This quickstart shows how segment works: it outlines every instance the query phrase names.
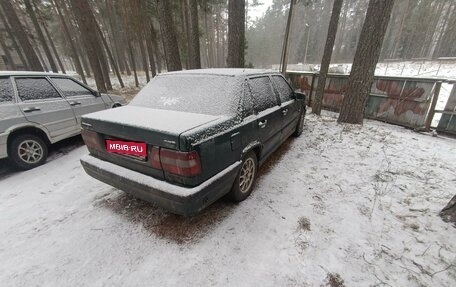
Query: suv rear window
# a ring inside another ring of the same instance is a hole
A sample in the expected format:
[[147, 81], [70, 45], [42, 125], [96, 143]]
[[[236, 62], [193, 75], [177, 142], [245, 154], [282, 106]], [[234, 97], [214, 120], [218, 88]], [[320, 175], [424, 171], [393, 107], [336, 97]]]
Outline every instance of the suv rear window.
[[242, 81], [237, 78], [228, 76], [206, 75], [191, 74], [185, 75], [182, 74], [178, 75], [167, 75], [157, 76], [138, 93], [129, 105], [147, 107], [157, 109], [171, 110], [212, 115], [233, 115], [237, 113], [240, 99], [243, 93], [243, 88]]
[[53, 86], [49, 83], [47, 79], [43, 78], [16, 78], [15, 80], [19, 96], [22, 101], [35, 100], [47, 99], [56, 98], [60, 98], [60, 96]]
[[13, 90], [12, 85], [10, 79], [6, 77], [2, 77], [1, 79], [0, 77], [0, 103], [7, 102], [11, 102], [13, 97]]

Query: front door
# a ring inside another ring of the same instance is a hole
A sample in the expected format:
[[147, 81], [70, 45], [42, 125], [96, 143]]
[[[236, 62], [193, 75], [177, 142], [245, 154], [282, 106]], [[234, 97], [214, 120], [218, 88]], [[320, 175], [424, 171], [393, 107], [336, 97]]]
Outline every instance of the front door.
[[273, 89], [272, 84], [268, 76], [249, 78], [249, 85], [253, 100], [255, 110], [257, 114], [257, 129], [260, 140], [263, 146], [261, 154], [261, 159], [268, 157], [280, 144], [282, 123], [282, 117], [280, 107], [276, 96]]
[[69, 78], [61, 77], [51, 77], [51, 80], [60, 91], [63, 95], [68, 101], [72, 107], [79, 126], [80, 124], [82, 115], [102, 110], [103, 110], [107, 107], [101, 97], [97, 95], [92, 91], [88, 89], [79, 83]]
[[38, 124], [46, 128], [52, 138], [69, 136], [79, 131], [73, 111], [70, 105], [57, 91], [45, 77], [15, 77], [14, 79], [20, 101], [18, 104], [22, 112], [28, 121]]

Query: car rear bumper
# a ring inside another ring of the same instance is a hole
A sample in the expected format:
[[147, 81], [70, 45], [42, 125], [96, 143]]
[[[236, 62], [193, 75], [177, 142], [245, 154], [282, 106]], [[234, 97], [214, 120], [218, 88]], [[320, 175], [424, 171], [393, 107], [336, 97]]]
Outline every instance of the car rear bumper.
[[4, 133], [5, 134], [0, 134], [0, 159], [2, 158], [6, 158], [8, 156], [7, 151], [7, 142], [8, 134]]
[[186, 216], [192, 215], [198, 212], [229, 192], [236, 177], [240, 166], [240, 161], [233, 164], [203, 183], [195, 187], [189, 188], [178, 186], [111, 163], [97, 158], [91, 155], [87, 155], [81, 158], [81, 163], [87, 174], [101, 181], [135, 196], [149, 202], [152, 202], [174, 213]]

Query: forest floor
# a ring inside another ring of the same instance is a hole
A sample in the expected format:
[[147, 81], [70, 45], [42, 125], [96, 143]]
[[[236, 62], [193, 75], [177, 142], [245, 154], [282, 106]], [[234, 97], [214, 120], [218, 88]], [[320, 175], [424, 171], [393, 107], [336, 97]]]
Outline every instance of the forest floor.
[[70, 139], [54, 147], [47, 164], [29, 171], [15, 172], [4, 168], [0, 175], [0, 281], [6, 286], [210, 286], [456, 286], [456, 227], [442, 221], [438, 213], [454, 194], [456, 183], [456, 140], [417, 133], [407, 129], [369, 120], [362, 126], [336, 124], [336, 114], [325, 112], [321, 119], [309, 114], [302, 137], [289, 139], [260, 170], [260, 174], [252, 196], [238, 205], [222, 199], [194, 217], [185, 218], [171, 214], [153, 205], [127, 195], [86, 175], [78, 161], [87, 151], [79, 137]]

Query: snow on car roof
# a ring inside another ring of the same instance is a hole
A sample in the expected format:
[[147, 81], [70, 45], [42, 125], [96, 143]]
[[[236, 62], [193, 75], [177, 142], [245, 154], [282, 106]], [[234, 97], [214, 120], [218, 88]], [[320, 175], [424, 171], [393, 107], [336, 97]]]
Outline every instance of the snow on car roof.
[[58, 73], [43, 72], [29, 71], [0, 71], [0, 76], [57, 76], [55, 75], [62, 76], [67, 76], [69, 75]]
[[279, 72], [274, 70], [261, 69], [235, 68], [216, 68], [212, 69], [200, 69], [186, 70], [170, 72], [162, 74], [160, 75], [173, 75], [178, 74], [187, 75], [191, 74], [202, 75], [209, 75], [232, 76], [248, 76], [266, 74], [279, 74]]

